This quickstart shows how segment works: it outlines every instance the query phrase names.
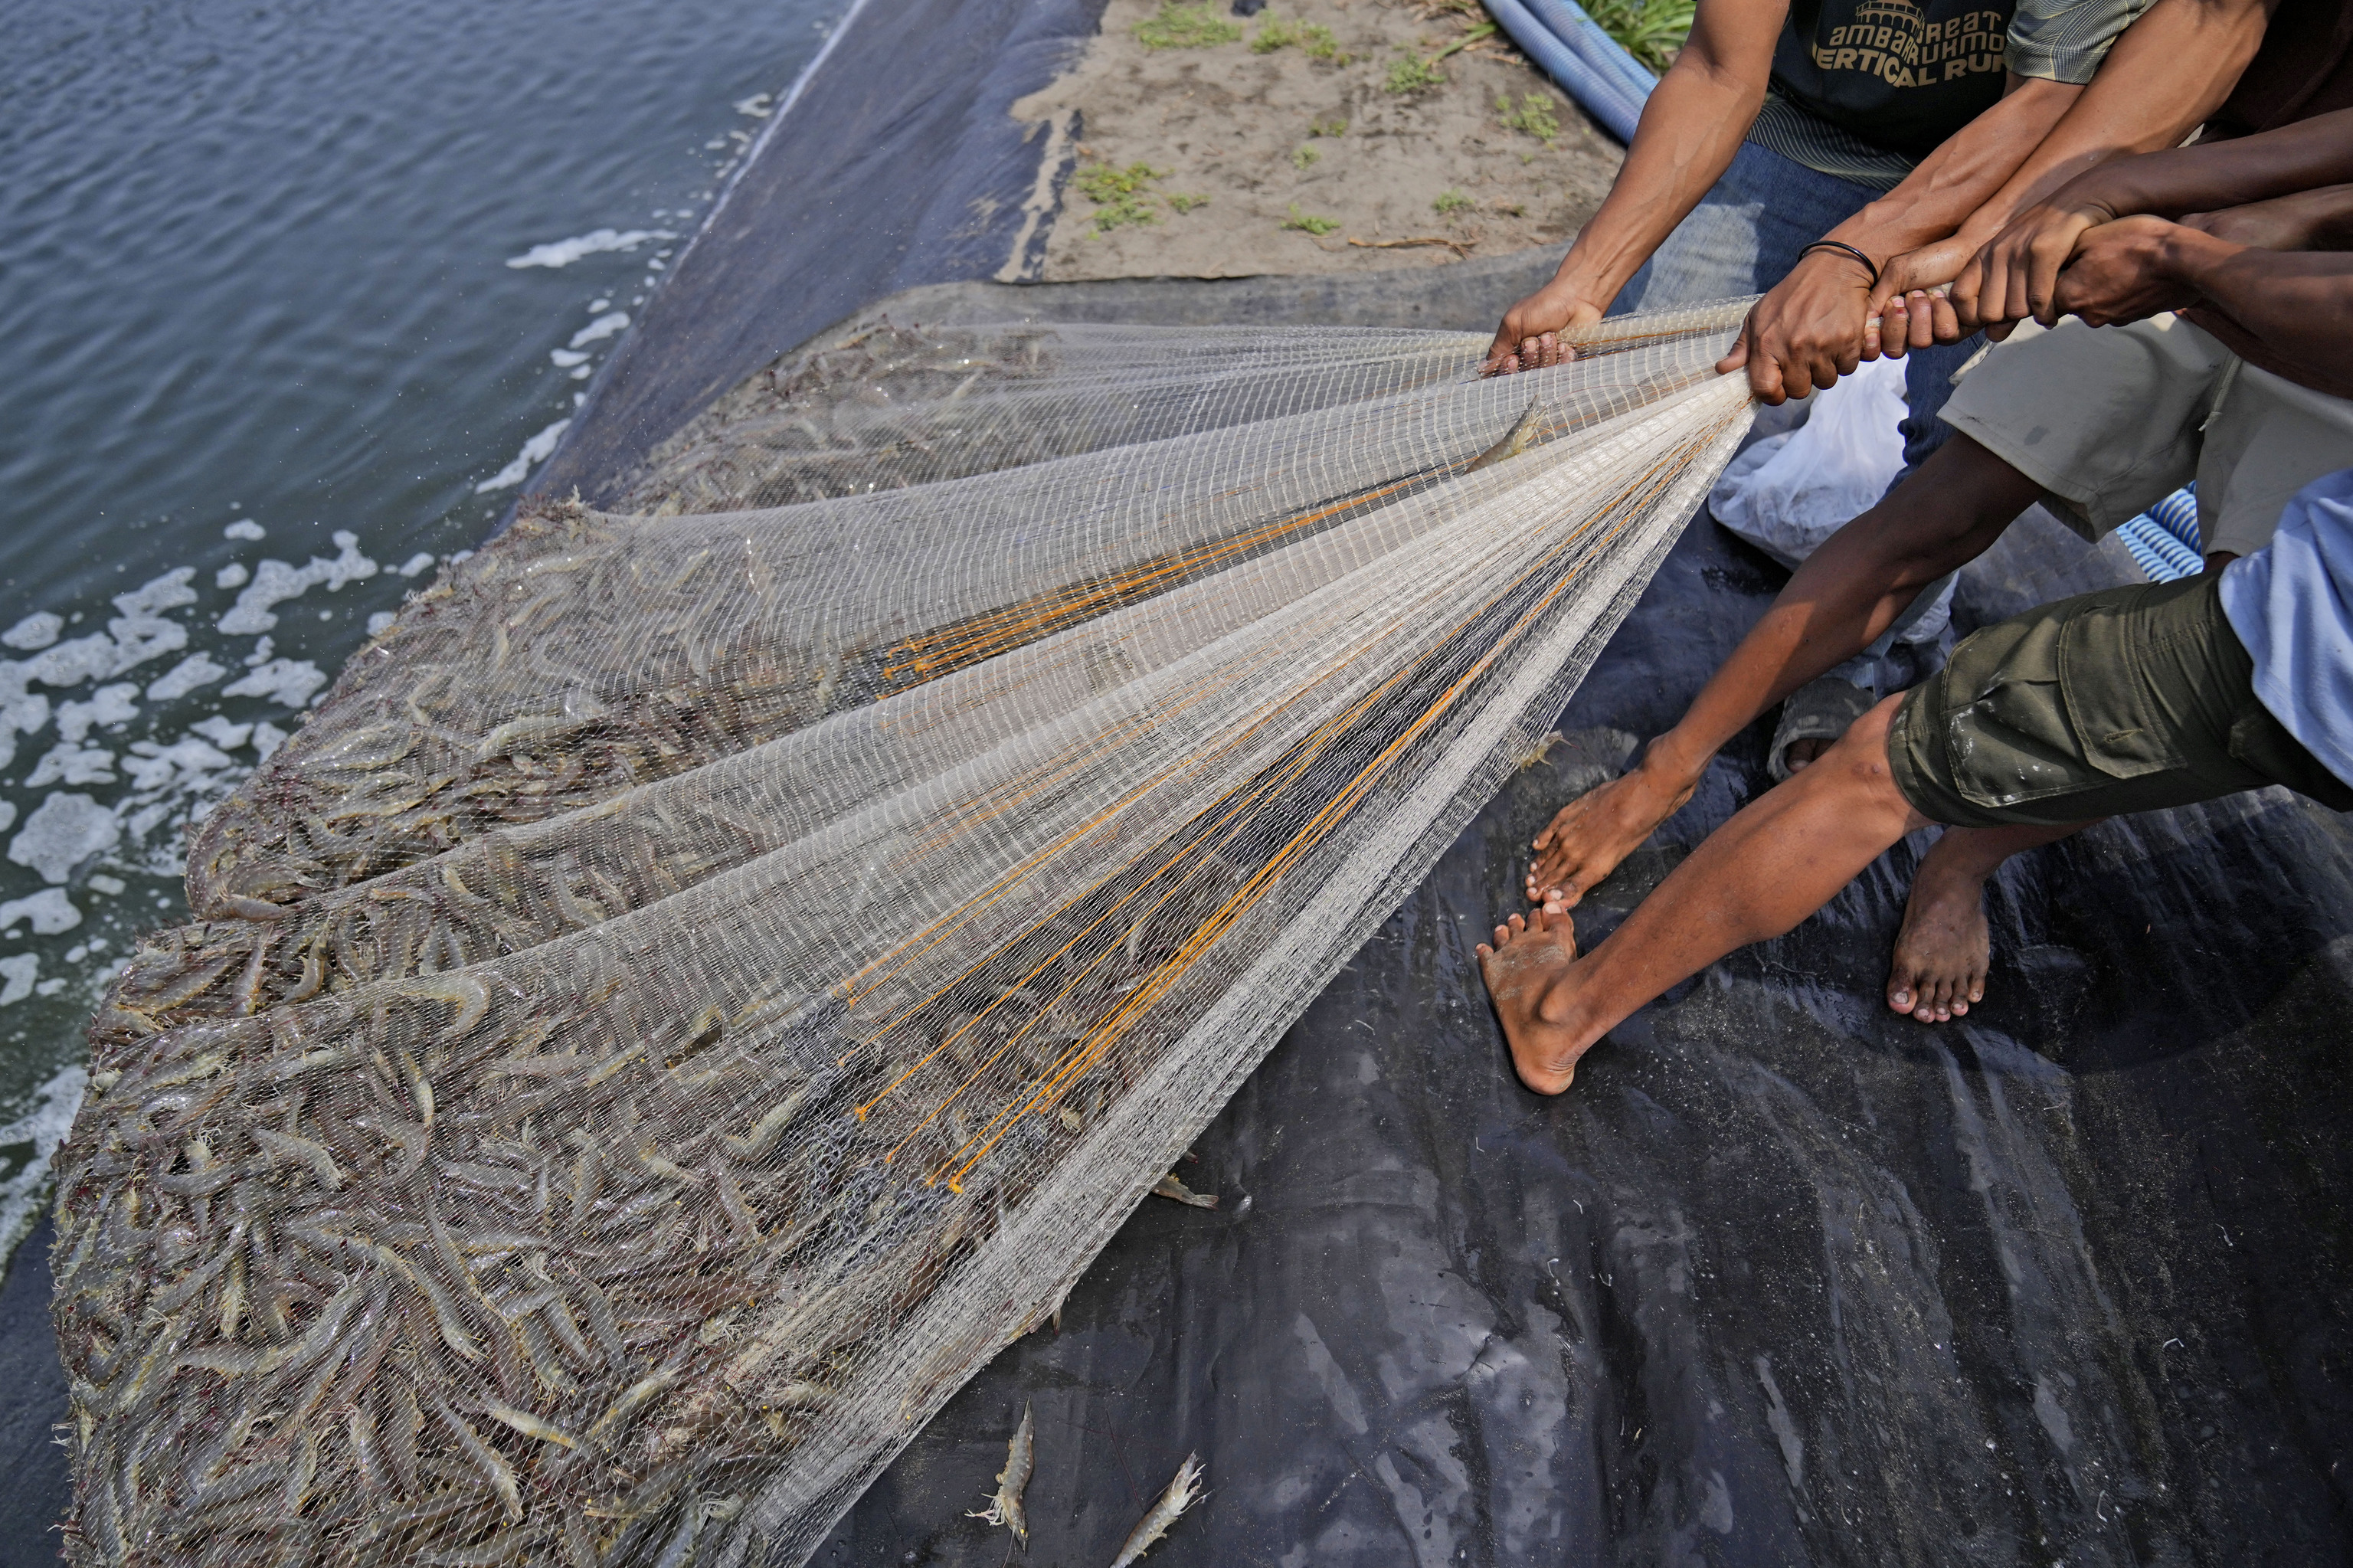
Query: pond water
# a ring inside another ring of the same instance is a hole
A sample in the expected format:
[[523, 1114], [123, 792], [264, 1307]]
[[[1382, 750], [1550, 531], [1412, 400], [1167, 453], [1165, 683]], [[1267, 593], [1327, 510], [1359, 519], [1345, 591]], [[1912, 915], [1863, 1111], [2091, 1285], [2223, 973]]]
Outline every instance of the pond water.
[[600, 0], [459, 4], [452, 0], [97, 0], [16, 11], [0, 99], [0, 1256], [16, 1245], [47, 1192], [47, 1160], [79, 1103], [85, 1019], [138, 933], [185, 918], [179, 866], [188, 823], [248, 774], [401, 598], [486, 534], [798, 72], [848, 0]]

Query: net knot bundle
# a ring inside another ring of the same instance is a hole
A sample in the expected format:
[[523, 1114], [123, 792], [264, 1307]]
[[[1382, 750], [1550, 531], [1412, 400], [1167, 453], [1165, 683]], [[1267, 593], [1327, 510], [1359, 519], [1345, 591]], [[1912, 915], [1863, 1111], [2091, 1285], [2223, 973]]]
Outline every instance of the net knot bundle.
[[1746, 429], [1746, 383], [1712, 374], [1746, 308], [1736, 302], [1590, 328], [1572, 366], [1495, 381], [1472, 376], [1482, 340], [1441, 333], [1010, 326], [919, 332], [880, 324], [755, 377], [658, 452], [620, 513], [543, 504], [424, 594], [350, 664], [311, 723], [203, 826], [187, 873], [195, 920], [140, 950], [93, 1023], [94, 1086], [60, 1160], [56, 1317], [75, 1404], [72, 1555], [79, 1563], [798, 1563], [920, 1425], [1003, 1344], [1046, 1317], [1126, 1214], [1546, 729]]

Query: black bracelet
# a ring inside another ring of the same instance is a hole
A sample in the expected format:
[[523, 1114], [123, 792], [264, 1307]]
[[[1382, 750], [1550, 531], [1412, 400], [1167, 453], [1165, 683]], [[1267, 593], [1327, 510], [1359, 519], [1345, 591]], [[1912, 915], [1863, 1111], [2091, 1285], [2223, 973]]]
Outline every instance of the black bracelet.
[[1834, 249], [1852, 257], [1863, 264], [1871, 273], [1868, 288], [1874, 291], [1881, 278], [1881, 269], [1868, 255], [1858, 248], [1844, 242], [1826, 238], [1815, 241], [1802, 248], [1799, 253], [1800, 258], [1807, 254], [1819, 249]]

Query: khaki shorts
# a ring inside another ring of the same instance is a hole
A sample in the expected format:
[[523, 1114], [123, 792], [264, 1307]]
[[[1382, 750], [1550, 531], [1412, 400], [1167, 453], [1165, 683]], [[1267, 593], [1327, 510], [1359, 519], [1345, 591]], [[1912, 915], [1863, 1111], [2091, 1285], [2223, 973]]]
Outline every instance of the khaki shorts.
[[2328, 771], [2260, 704], [2252, 688], [2253, 661], [2221, 612], [2219, 572], [2177, 581], [2112, 588], [2052, 603], [1979, 631], [1957, 645], [1946, 670], [1907, 694], [1888, 733], [1891, 774], [1908, 801], [1925, 816], [1949, 826], [2063, 825], [2118, 814], [2169, 808], [2280, 783], [2339, 811], [2353, 809], [2353, 789]]
[[2195, 478], [2202, 551], [2246, 555], [2266, 544], [2288, 499], [2310, 481], [2353, 464], [2353, 401], [2319, 393], [2242, 362], [2211, 335], [2168, 313], [2128, 326], [2093, 328], [2070, 316], [2047, 332], [2030, 321], [1968, 367], [1940, 417], [2043, 487], [2063, 516], [2093, 542]]

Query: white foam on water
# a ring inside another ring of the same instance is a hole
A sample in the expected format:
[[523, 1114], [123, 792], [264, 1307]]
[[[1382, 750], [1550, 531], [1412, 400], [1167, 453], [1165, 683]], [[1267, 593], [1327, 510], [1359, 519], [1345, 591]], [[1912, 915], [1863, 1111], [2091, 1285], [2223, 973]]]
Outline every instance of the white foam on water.
[[81, 923], [81, 914], [62, 888], [51, 887], [19, 899], [0, 902], [0, 935], [10, 931], [19, 920], [29, 920], [32, 931], [37, 935], [52, 935], [72, 928]]
[[22, 619], [5, 632], [0, 632], [0, 643], [23, 651], [37, 651], [56, 641], [65, 624], [62, 618], [51, 612], [37, 612]]
[[398, 575], [404, 577], [413, 577], [428, 569], [434, 565], [435, 557], [428, 552], [418, 552], [396, 568]]
[[265, 761], [290, 738], [290, 732], [265, 720], [257, 722], [253, 728], [252, 743], [259, 761]]
[[233, 562], [216, 570], [215, 577], [216, 588], [226, 590], [240, 587], [249, 580], [250, 574], [248, 568], [242, 563]]
[[199, 596], [188, 586], [195, 572], [193, 567], [184, 567], [153, 579], [129, 593], [114, 596], [111, 601], [121, 614], [126, 617], [154, 617], [169, 609], [194, 604]]
[[569, 341], [569, 347], [576, 351], [592, 343], [599, 342], [615, 335], [629, 325], [631, 318], [627, 312], [614, 311], [597, 316], [587, 324], [575, 333]]
[[[0, 1182], [0, 1257], [5, 1257], [37, 1222], [49, 1187], [51, 1160], [70, 1128], [87, 1085], [87, 1070], [78, 1063], [65, 1067], [35, 1092], [26, 1111], [0, 1128], [0, 1150], [30, 1142], [34, 1156]], [[10, 973], [8, 993], [15, 993], [15, 975]], [[6, 972], [7, 960], [0, 960], [0, 972]]]
[[33, 868], [49, 884], [65, 883], [75, 867], [90, 858], [112, 849], [120, 842], [122, 827], [114, 813], [88, 795], [59, 791], [48, 795], [26, 821], [9, 846], [8, 858], [14, 863]]
[[253, 519], [246, 518], [230, 523], [224, 530], [224, 536], [232, 539], [249, 541], [258, 541], [265, 537], [265, 530]]
[[550, 358], [553, 364], [559, 368], [569, 368], [584, 365], [590, 356], [586, 354], [565, 349], [550, 350]]
[[508, 259], [504, 264], [511, 269], [547, 268], [558, 270], [587, 256], [606, 252], [632, 250], [650, 239], [672, 239], [678, 236], [666, 230], [617, 230], [606, 227], [587, 234], [533, 246], [522, 256]]
[[171, 670], [149, 684], [145, 694], [152, 703], [175, 701], [206, 685], [221, 679], [231, 672], [215, 661], [206, 652], [201, 651], [183, 660]]
[[527, 440], [519, 454], [490, 479], [475, 485], [475, 493], [481, 494], [522, 483], [535, 466], [551, 454], [572, 420], [567, 417], [546, 427]]
[[23, 1000], [32, 994], [39, 966], [39, 957], [33, 953], [22, 953], [0, 959], [0, 980], [5, 980], [5, 986], [0, 986], [0, 1006], [5, 1006]]
[[305, 705], [313, 694], [327, 683], [328, 678], [314, 662], [280, 658], [271, 660], [221, 690], [226, 696], [267, 696], [289, 707], [298, 708]]
[[58, 687], [77, 685], [114, 673], [121, 651], [111, 637], [95, 633], [53, 645], [22, 665], [26, 679]]
[[60, 739], [79, 745], [93, 726], [109, 727], [124, 724], [136, 717], [140, 710], [135, 700], [141, 689], [134, 683], [117, 683], [98, 688], [88, 702], [68, 701], [58, 705], [55, 716]]
[[341, 530], [332, 536], [340, 552], [332, 560], [313, 556], [300, 568], [276, 559], [263, 559], [252, 582], [242, 589], [235, 605], [216, 622], [219, 630], [230, 635], [251, 635], [269, 631], [279, 624], [271, 607], [301, 596], [322, 583], [333, 592], [352, 581], [374, 577], [379, 569], [378, 563], [358, 551], [356, 535]]
[[24, 780], [26, 788], [37, 789], [57, 783], [78, 785], [111, 783], [117, 780], [113, 769], [114, 753], [101, 748], [86, 747], [66, 741], [51, 748], [39, 758], [33, 771]]
[[392, 611], [380, 611], [370, 615], [366, 623], [367, 635], [372, 639], [380, 635], [396, 620], [396, 613]]
[[254, 724], [236, 724], [222, 715], [214, 715], [189, 726], [191, 732], [204, 737], [224, 750], [235, 750], [244, 746], [254, 730]]

